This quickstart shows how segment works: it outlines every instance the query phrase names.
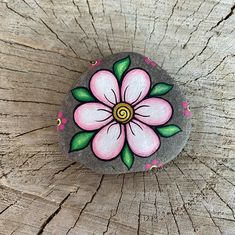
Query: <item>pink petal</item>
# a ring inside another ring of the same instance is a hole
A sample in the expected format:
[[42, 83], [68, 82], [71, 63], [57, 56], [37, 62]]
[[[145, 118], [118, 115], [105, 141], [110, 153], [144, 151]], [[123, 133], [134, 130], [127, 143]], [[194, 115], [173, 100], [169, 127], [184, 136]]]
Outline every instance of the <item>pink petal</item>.
[[158, 162], [155, 158], [152, 162], [152, 165], [157, 165], [158, 163]]
[[189, 105], [187, 101], [183, 101], [181, 104], [184, 109], [186, 109], [188, 106]]
[[66, 124], [67, 123], [67, 119], [66, 118], [62, 118], [62, 124]]
[[99, 158], [103, 160], [109, 160], [114, 158], [119, 155], [123, 147], [125, 139], [124, 128], [125, 127], [116, 122], [112, 122], [112, 123], [104, 127], [97, 133], [92, 142], [92, 149], [95, 155]]
[[152, 67], [156, 67], [158, 65], [153, 61], [151, 61], [151, 63]]
[[185, 109], [184, 112], [183, 112], [185, 117], [191, 117], [192, 115], [191, 111], [189, 109]]
[[151, 62], [150, 58], [149, 58], [145, 56], [144, 59], [147, 64], [151, 64]]
[[58, 118], [62, 118], [63, 114], [61, 111], [59, 112], [58, 113]]
[[151, 164], [146, 164], [145, 167], [146, 170], [149, 170], [151, 168]]
[[64, 126], [65, 127], [62, 123], [59, 127], [60, 130], [64, 130]]
[[100, 70], [93, 75], [90, 82], [90, 88], [94, 96], [98, 99], [103, 103], [111, 107], [112, 107], [117, 103], [120, 101], [120, 97], [119, 86], [117, 80], [114, 75], [110, 71], [104, 70]]
[[129, 124], [126, 125], [126, 130], [127, 140], [130, 147], [133, 152], [137, 155], [143, 157], [147, 157], [157, 151], [160, 146], [160, 142], [159, 138], [156, 134], [151, 128], [144, 124], [136, 120], [132, 120]]
[[86, 103], [81, 105], [75, 110], [74, 115], [74, 119], [77, 125], [82, 129], [87, 130], [89, 131], [98, 129], [102, 127], [111, 121], [113, 117], [112, 116], [112, 110], [106, 106], [100, 103], [94, 102], [89, 102], [91, 103]]
[[135, 107], [135, 118], [149, 125], [151, 125], [155, 126], [164, 124], [171, 118], [172, 114], [172, 108], [170, 104], [165, 100], [160, 98], [149, 98], [142, 101], [137, 105]]
[[148, 93], [148, 92], [150, 88], [150, 78], [149, 76], [144, 70], [140, 69], [133, 69], [127, 73], [123, 80], [121, 88], [121, 94], [122, 100], [126, 102], [131, 104], [135, 104], [142, 100]]

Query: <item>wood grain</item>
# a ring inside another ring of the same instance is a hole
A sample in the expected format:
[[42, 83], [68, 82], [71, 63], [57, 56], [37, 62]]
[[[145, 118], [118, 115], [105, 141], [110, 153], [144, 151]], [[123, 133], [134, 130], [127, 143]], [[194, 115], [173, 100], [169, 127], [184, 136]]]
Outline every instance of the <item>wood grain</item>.
[[[20, 0], [2, 0], [0, 4], [0, 176], [0, 234], [43, 234], [47, 235], [126, 234], [171, 234], [196, 234], [215, 235], [220, 234], [233, 235], [235, 230], [235, 153], [235, 122], [234, 94], [235, 52], [235, 6], [233, 0], [210, 1], [200, 0], [138, 1], [126, 0]], [[193, 129], [189, 142], [180, 156], [162, 170], [154, 174], [141, 173], [111, 176], [95, 174], [77, 163], [66, 160], [61, 152], [55, 127], [55, 119], [61, 103], [73, 82], [86, 70], [90, 62], [98, 58], [121, 51], [134, 51], [147, 55], [163, 66], [179, 84], [187, 96], [193, 113]]]

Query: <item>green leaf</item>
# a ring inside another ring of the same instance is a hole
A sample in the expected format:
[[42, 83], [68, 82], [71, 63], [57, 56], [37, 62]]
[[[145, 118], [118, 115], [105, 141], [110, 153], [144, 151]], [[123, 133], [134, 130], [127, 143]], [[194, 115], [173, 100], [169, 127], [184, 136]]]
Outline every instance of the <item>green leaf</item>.
[[85, 148], [89, 145], [91, 139], [95, 133], [96, 132], [88, 132], [83, 131], [76, 133], [72, 138], [70, 144], [70, 150], [69, 152], [77, 151], [81, 150]]
[[90, 92], [87, 88], [83, 87], [78, 87], [76, 88], [75, 88], [71, 91], [74, 98], [80, 102], [86, 102], [93, 101], [95, 100]]
[[164, 95], [170, 91], [173, 87], [174, 86], [166, 83], [158, 83], [156, 84], [155, 84], [151, 90], [150, 95], [151, 96], [159, 96]]
[[181, 128], [176, 125], [171, 124], [169, 125], [168, 125], [161, 127], [156, 128], [156, 129], [162, 137], [167, 137], [165, 138], [171, 137], [182, 131]]
[[130, 170], [134, 162], [134, 156], [128, 145], [129, 144], [125, 144], [125, 145], [122, 150], [121, 154], [121, 158], [123, 162], [126, 166], [128, 169], [129, 170]]
[[114, 73], [119, 82], [121, 82], [123, 75], [127, 70], [129, 67], [131, 62], [130, 57], [131, 56], [127, 56], [127, 57], [120, 60], [114, 63], [113, 68]]

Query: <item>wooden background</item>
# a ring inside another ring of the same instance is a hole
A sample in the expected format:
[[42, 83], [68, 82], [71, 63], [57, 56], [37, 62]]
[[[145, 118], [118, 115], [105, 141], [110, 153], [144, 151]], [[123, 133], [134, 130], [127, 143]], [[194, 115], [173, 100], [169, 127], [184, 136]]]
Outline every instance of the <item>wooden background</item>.
[[[234, 0], [144, 0], [1, 0], [0, 5], [0, 187], [0, 234], [23, 234], [68, 235], [111, 234], [152, 234], [189, 235], [194, 234], [213, 235], [222, 234], [235, 235], [235, 143], [235, 107], [234, 102], [235, 84], [234, 80], [235, 66], [235, 9]], [[151, 57], [166, 69], [182, 88], [191, 104], [193, 128], [189, 142], [180, 156], [156, 174], [141, 173], [111, 176], [95, 174], [77, 163], [66, 160], [60, 150], [55, 126], [57, 113], [63, 100], [71, 85], [89, 65], [90, 61], [121, 51], [135, 51]]]

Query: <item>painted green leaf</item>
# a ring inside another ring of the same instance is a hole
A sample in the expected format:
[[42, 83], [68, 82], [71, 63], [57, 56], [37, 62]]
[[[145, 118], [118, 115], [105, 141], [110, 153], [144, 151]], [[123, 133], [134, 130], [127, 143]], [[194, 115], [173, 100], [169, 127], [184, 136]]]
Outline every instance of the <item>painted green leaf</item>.
[[96, 132], [88, 132], [83, 131], [76, 133], [72, 138], [70, 144], [70, 152], [77, 151], [81, 150], [87, 147], [88, 146], [91, 139], [95, 133]]
[[134, 156], [128, 145], [129, 144], [125, 144], [121, 153], [121, 158], [123, 162], [126, 166], [128, 169], [129, 170], [130, 170], [134, 162]]
[[166, 137], [167, 138], [173, 136], [182, 131], [181, 128], [176, 125], [171, 124], [169, 125], [168, 125], [161, 127], [156, 128], [156, 129], [162, 137]]
[[155, 84], [151, 90], [150, 95], [151, 96], [159, 96], [164, 95], [170, 91], [173, 87], [174, 86], [166, 83], [158, 83], [156, 84]]
[[90, 92], [87, 88], [83, 87], [78, 87], [76, 88], [75, 88], [71, 91], [74, 98], [80, 102], [86, 102], [93, 101], [95, 100]]
[[131, 62], [130, 57], [131, 56], [127, 56], [127, 57], [118, 61], [114, 63], [113, 68], [114, 73], [119, 82], [122, 80], [123, 75], [125, 72], [129, 67]]

